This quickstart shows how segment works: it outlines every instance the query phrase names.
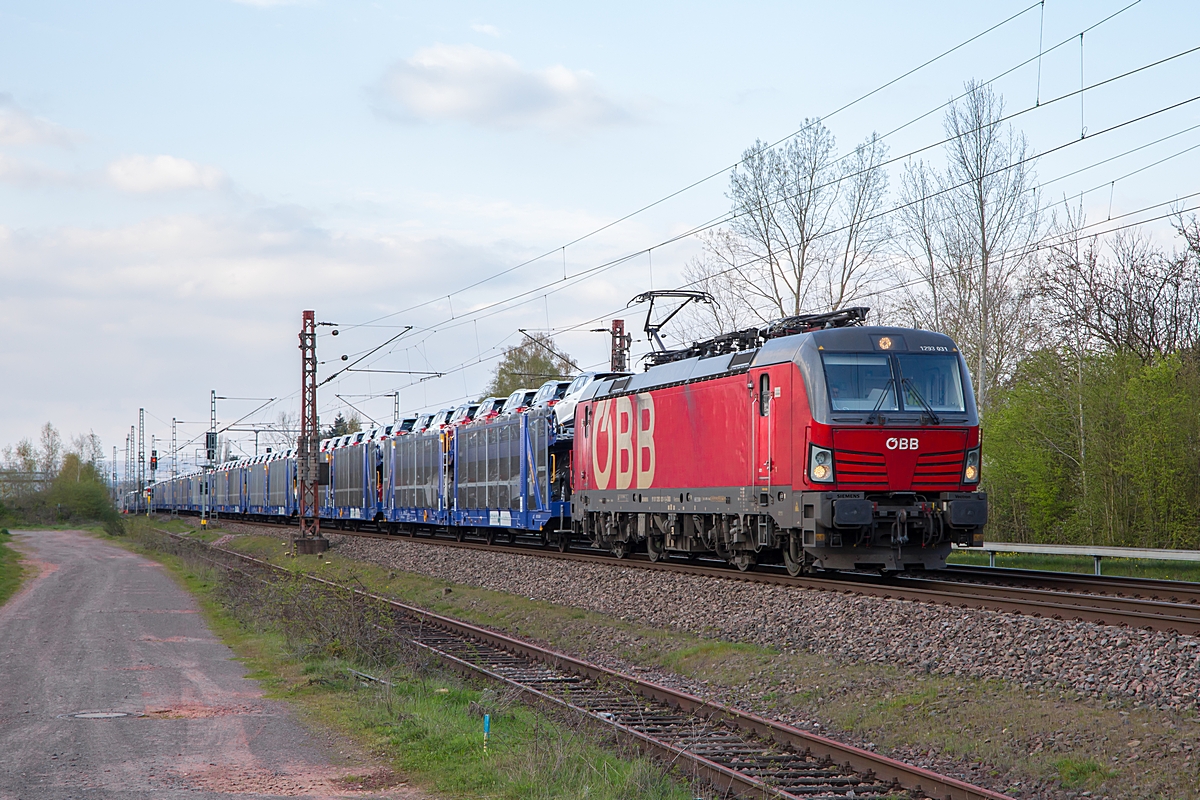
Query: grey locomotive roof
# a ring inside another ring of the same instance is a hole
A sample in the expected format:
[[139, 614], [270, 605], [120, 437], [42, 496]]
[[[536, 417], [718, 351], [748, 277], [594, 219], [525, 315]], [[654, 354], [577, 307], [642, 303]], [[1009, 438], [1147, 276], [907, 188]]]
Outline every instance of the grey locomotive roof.
[[801, 363], [800, 353], [805, 347], [835, 352], [873, 352], [880, 335], [893, 338], [893, 351], [914, 351], [926, 347], [956, 351], [954, 341], [941, 333], [886, 326], [859, 326], [821, 330], [768, 340], [761, 348], [709, 357], [700, 357], [671, 362], [653, 367], [645, 372], [624, 378], [599, 381], [583, 393], [582, 399], [640, 392], [653, 388], [745, 371], [749, 368], [791, 362]]

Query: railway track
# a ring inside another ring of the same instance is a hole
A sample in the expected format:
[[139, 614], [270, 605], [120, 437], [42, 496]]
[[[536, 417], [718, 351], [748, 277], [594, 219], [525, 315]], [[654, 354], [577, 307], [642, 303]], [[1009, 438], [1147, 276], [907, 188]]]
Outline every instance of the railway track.
[[[518, 689], [530, 698], [556, 706], [612, 730], [641, 749], [705, 778], [719, 793], [741, 797], [822, 800], [851, 797], [876, 800], [929, 797], [950, 800], [1000, 800], [1004, 795], [789, 726], [573, 658], [514, 638], [311, 575], [303, 578], [354, 595], [389, 610], [396, 634], [466, 674], [482, 676]], [[295, 577], [291, 572], [261, 560], [165, 531], [158, 532], [210, 554], [199, 556], [221, 568]]]
[[941, 576], [942, 580], [981, 581], [1042, 588], [1067, 588], [1084, 593], [1167, 601], [1177, 603], [1200, 605], [1200, 584], [1181, 581], [1161, 580], [1120, 576], [1096, 576], [1080, 573], [1068, 573], [995, 567], [963, 565], [953, 565], [943, 570]]
[[[643, 554], [635, 554], [619, 560], [599, 550], [572, 550], [561, 552], [521, 540], [507, 545], [423, 535], [403, 536], [371, 532], [338, 530], [339, 535], [392, 540], [402, 539], [439, 546], [514, 552], [541, 557], [674, 572], [703, 576], [939, 604], [996, 610], [1054, 619], [1075, 620], [1200, 636], [1200, 585], [1182, 582], [977, 567], [951, 567], [944, 571], [886, 575], [839, 573], [817, 576], [788, 576], [784, 570], [763, 566], [753, 571], [739, 572], [720, 562], [695, 562], [671, 558], [652, 562]], [[270, 529], [279, 529], [275, 524], [238, 522]]]

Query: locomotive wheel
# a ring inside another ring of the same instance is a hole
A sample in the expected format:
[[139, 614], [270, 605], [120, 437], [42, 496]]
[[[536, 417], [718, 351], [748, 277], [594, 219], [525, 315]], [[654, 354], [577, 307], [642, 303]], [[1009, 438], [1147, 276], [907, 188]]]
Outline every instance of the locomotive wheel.
[[512, 545], [516, 543], [517, 534], [516, 534], [515, 530], [510, 530], [508, 534], [508, 544]]
[[610, 551], [613, 556], [618, 559], [624, 559], [628, 554], [628, 546], [626, 541], [616, 541], [610, 546]]
[[460, 526], [456, 528], [455, 533], [455, 537], [458, 542], [463, 542], [465, 538], [466, 530], [465, 528]]
[[[796, 541], [793, 537], [782, 549], [783, 557], [786, 569], [789, 575], [794, 577], [799, 575], [803, 572], [804, 566], [804, 552], [796, 545]], [[799, 552], [792, 554], [793, 546]]]
[[570, 534], [565, 532], [557, 535], [557, 548], [559, 552], [564, 553], [568, 551], [570, 547]]
[[651, 562], [656, 562], [664, 558], [665, 550], [664, 542], [661, 537], [648, 536], [646, 542], [648, 556]]
[[740, 571], [748, 571], [755, 565], [756, 559], [753, 553], [743, 551], [734, 554], [730, 562]]
[[485, 534], [485, 538], [486, 542], [489, 546], [495, 544], [496, 533], [494, 528], [489, 527]]

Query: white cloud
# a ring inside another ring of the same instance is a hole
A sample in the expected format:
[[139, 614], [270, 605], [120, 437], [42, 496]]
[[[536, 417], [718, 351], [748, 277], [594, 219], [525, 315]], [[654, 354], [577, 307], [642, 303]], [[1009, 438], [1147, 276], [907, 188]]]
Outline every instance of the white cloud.
[[72, 144], [75, 137], [64, 128], [48, 120], [32, 115], [18, 106], [11, 94], [0, 93], [0, 145], [51, 144], [61, 146], [68, 146]]
[[198, 188], [211, 190], [221, 188], [226, 182], [226, 175], [217, 168], [166, 155], [152, 156], [134, 155], [112, 162], [107, 169], [107, 175], [112, 184], [124, 191], [143, 193]]
[[471, 29], [476, 32], [494, 37], [500, 37], [501, 33], [498, 28], [490, 24], [477, 23], [471, 25]]
[[589, 72], [556, 65], [540, 70], [527, 70], [507, 54], [470, 45], [438, 45], [418, 50], [414, 57], [396, 63], [381, 80], [381, 92], [398, 107], [397, 117], [418, 120], [450, 120], [503, 128], [534, 126], [563, 129], [572, 129], [632, 121], [633, 116], [629, 110], [606, 94]]
[[[0, 228], [0, 339], [15, 345], [0, 349], [0, 372], [10, 384], [32, 388], [14, 396], [0, 416], [0, 446], [36, 431], [48, 419], [67, 429], [95, 429], [109, 445], [120, 442], [141, 406], [160, 419], [207, 419], [210, 389], [241, 396], [286, 397], [295, 389], [295, 338], [301, 310], [315, 307], [321, 317], [350, 325], [412, 306], [525, 260], [534, 252], [516, 241], [542, 238], [542, 227], [555, 212], [476, 199], [461, 207], [448, 200], [445, 207], [460, 219], [477, 208], [480, 218], [455, 229], [410, 231], [400, 226], [354, 232], [329, 227], [301, 207], [277, 207], [228, 216], [177, 214], [114, 227]], [[554, 280], [562, 266], [554, 258], [381, 323], [444, 328], [382, 355], [377, 369], [442, 371], [519, 338], [517, 327], [569, 324], [624, 305], [644, 268], [641, 262], [623, 264], [598, 279], [548, 296], [531, 293], [508, 311], [490, 311], [471, 324], [445, 325], [446, 318]], [[348, 375], [321, 391], [323, 404], [334, 403], [334, 392], [367, 393], [402, 388], [404, 410], [451, 405], [482, 390], [494, 362], [486, 361], [464, 373], [408, 387], [408, 376], [371, 374]], [[369, 349], [400, 330], [365, 326], [322, 341], [322, 359]], [[559, 340], [584, 365], [607, 360], [603, 338], [583, 332]], [[569, 255], [571, 271], [602, 260], [608, 251]], [[545, 237], [563, 238], [560, 229], [594, 223], [594, 219], [556, 220]], [[391, 399], [383, 399], [373, 411], [390, 419]], [[148, 434], [169, 435], [171, 428], [157, 428], [147, 416]], [[490, 241], [476, 230], [480, 221], [496, 233]], [[628, 251], [632, 241], [615, 241], [608, 248]], [[158, 378], [169, 370], [179, 378], [165, 383]], [[112, 366], [131, 363], [139, 369], [114, 371]]]

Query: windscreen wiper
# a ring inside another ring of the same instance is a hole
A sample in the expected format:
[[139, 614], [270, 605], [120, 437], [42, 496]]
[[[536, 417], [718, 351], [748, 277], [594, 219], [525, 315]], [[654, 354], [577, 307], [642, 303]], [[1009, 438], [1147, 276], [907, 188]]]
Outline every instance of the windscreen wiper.
[[916, 387], [911, 378], [902, 377], [902, 385], [907, 386], [920, 404], [927, 413], [927, 414], [933, 425], [939, 425], [941, 421], [938, 416]]
[[873, 409], [866, 419], [865, 424], [872, 424], [875, 419], [878, 415], [881, 407], [888, 394], [892, 392], [894, 387], [889, 380], [889, 386], [882, 392]]

